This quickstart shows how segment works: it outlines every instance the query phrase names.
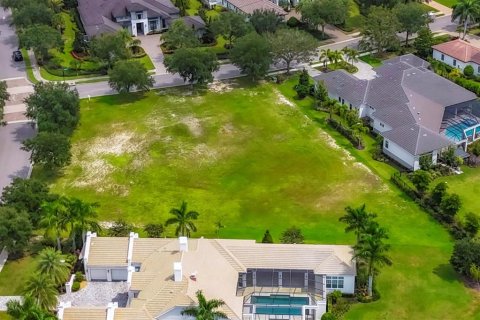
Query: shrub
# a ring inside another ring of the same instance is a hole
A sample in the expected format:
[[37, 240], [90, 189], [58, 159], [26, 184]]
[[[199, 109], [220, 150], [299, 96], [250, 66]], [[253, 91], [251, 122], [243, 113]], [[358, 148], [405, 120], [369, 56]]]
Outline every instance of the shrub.
[[466, 214], [465, 219], [464, 229], [472, 236], [476, 235], [480, 227], [480, 220], [478, 216], [472, 212], [470, 212]]
[[294, 226], [285, 230], [282, 234], [280, 239], [282, 243], [291, 244], [300, 244], [304, 243], [304, 237], [300, 229]]
[[443, 219], [447, 222], [452, 222], [454, 217], [457, 213], [459, 210], [461, 206], [461, 202], [460, 197], [456, 194], [451, 194], [443, 197], [442, 202], [441, 200], [440, 206], [442, 214]]
[[75, 281], [77, 282], [81, 282], [85, 280], [85, 278], [82, 272], [79, 271], [75, 273]]
[[322, 315], [321, 320], [335, 320], [337, 319], [334, 314], [330, 313], [332, 312], [327, 312]]
[[473, 239], [463, 238], [465, 239], [458, 240], [455, 244], [452, 256], [450, 262], [455, 270], [459, 273], [465, 276], [469, 277], [469, 270], [472, 264], [480, 265], [480, 239]]
[[72, 292], [75, 292], [79, 290], [80, 288], [80, 282], [74, 281], [76, 282], [73, 282], [72, 286], [71, 290], [72, 288]]
[[297, 18], [293, 17], [292, 17], [288, 19], [287, 24], [288, 27], [295, 28], [299, 27], [301, 24], [301, 23]]
[[467, 78], [468, 78], [472, 77], [474, 74], [474, 68], [470, 65], [468, 65], [464, 68], [463, 73]]

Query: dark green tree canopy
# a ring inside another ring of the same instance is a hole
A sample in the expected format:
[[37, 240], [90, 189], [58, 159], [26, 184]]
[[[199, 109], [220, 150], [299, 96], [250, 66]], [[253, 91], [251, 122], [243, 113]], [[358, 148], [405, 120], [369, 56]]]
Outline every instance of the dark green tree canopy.
[[480, 264], [480, 238], [463, 238], [465, 239], [458, 240], [455, 244], [452, 256], [450, 262], [455, 270], [459, 273], [463, 275], [468, 277], [470, 268], [472, 264], [479, 266]]
[[42, 203], [50, 198], [48, 186], [42, 181], [35, 179], [27, 179], [15, 178], [10, 185], [5, 187], [0, 198], [4, 205], [14, 208], [19, 211], [24, 211], [28, 213], [33, 224], [36, 225], [40, 218], [40, 211]]
[[360, 43], [360, 48], [367, 50], [377, 50], [378, 54], [382, 55], [386, 49], [394, 48], [398, 47], [399, 43], [397, 32], [400, 28], [400, 25], [396, 16], [391, 10], [380, 7], [372, 7], [361, 29], [362, 39]]
[[317, 42], [315, 38], [306, 32], [298, 29], [279, 29], [276, 33], [269, 36], [268, 38], [274, 60], [278, 62], [284, 62], [287, 66], [287, 73], [289, 73], [291, 64], [294, 60], [298, 63], [305, 63], [310, 61], [312, 56], [314, 55], [317, 48]]
[[54, 170], [62, 167], [70, 163], [71, 155], [69, 138], [65, 135], [53, 132], [39, 132], [36, 137], [24, 141], [22, 149], [31, 152], [31, 161], [37, 164], [43, 165], [50, 170]]
[[32, 49], [36, 54], [38, 59], [42, 60], [49, 55], [48, 51], [53, 48], [61, 48], [63, 45], [63, 41], [61, 35], [59, 31], [47, 25], [28, 25], [19, 35], [20, 45], [28, 49]]
[[169, 50], [175, 50], [181, 48], [188, 48], [197, 47], [201, 44], [193, 28], [189, 27], [185, 24], [183, 20], [179, 19], [174, 21], [167, 32], [163, 33], [160, 40], [163, 40], [163, 45]]
[[302, 20], [308, 24], [310, 28], [316, 30], [320, 25], [322, 29], [322, 33], [324, 33], [325, 24], [331, 24], [336, 25], [344, 23], [347, 17], [349, 4], [348, 0], [303, 0], [299, 6], [299, 10], [302, 16]]
[[113, 68], [109, 72], [109, 85], [115, 90], [121, 93], [124, 92], [130, 92], [131, 89], [135, 87], [138, 90], [147, 90], [152, 87], [154, 83], [154, 79], [148, 74], [148, 70], [146, 68], [141, 62], [132, 60], [124, 60], [116, 63]]
[[232, 63], [241, 69], [241, 71], [249, 76], [253, 79], [258, 79], [266, 75], [273, 61], [270, 46], [267, 40], [263, 37], [254, 32], [253, 32], [237, 40], [235, 45], [232, 49], [230, 53]]
[[246, 18], [243, 15], [229, 11], [225, 12], [222, 12], [218, 18], [212, 21], [211, 26], [212, 31], [217, 35], [222, 35], [228, 40], [228, 44], [231, 49], [234, 40], [247, 34], [250, 29], [250, 25], [246, 22]]
[[394, 8], [394, 12], [399, 22], [399, 32], [406, 32], [406, 39], [405, 44], [408, 45], [408, 40], [410, 35], [419, 31], [423, 27], [427, 25], [427, 20], [426, 13], [424, 7], [420, 3], [414, 2], [407, 3], [400, 3]]
[[26, 1], [25, 4], [18, 8], [13, 10], [12, 16], [13, 20], [13, 24], [18, 28], [25, 28], [36, 24], [41, 25], [50, 25], [52, 22], [53, 14], [54, 14], [53, 10], [40, 1]]
[[275, 33], [277, 30], [281, 22], [281, 18], [272, 10], [255, 10], [251, 16], [249, 20], [253, 26], [256, 32], [260, 34], [271, 33]]
[[456, 194], [450, 194], [445, 196], [444, 196], [440, 204], [440, 206], [444, 220], [448, 222], [452, 222], [454, 218], [454, 217], [458, 212], [460, 209], [462, 204], [461, 201], [460, 197]]
[[128, 223], [124, 220], [122, 219], [118, 219], [120, 220], [115, 221], [111, 227], [109, 228], [108, 233], [110, 236], [117, 237], [124, 237], [128, 236], [131, 231], [133, 231], [133, 225], [132, 225]]
[[304, 243], [304, 237], [300, 229], [294, 226], [292, 226], [284, 231], [281, 235], [280, 241], [283, 243], [290, 244], [300, 244]]
[[131, 40], [126, 38], [122, 31], [114, 34], [110, 33], [103, 34], [99, 36], [94, 37], [90, 43], [90, 52], [92, 57], [105, 64], [106, 68], [111, 68], [116, 61], [125, 59], [129, 58], [130, 54], [129, 50], [127, 48], [127, 43]]
[[26, 114], [28, 118], [36, 121], [39, 131], [57, 132], [68, 135], [72, 133], [79, 121], [79, 100], [78, 91], [70, 89], [68, 83], [41, 82], [36, 84], [34, 93], [25, 99], [27, 106], [27, 110]]
[[22, 256], [25, 249], [28, 246], [29, 240], [32, 234], [32, 226], [27, 213], [23, 211], [18, 211], [13, 208], [4, 206], [5, 207], [0, 207], [0, 247], [6, 247], [12, 258], [17, 258]]
[[177, 50], [171, 55], [165, 57], [165, 65], [168, 71], [172, 73], [178, 73], [183, 79], [191, 84], [196, 83], [202, 85], [213, 81], [213, 73], [219, 69], [219, 64], [216, 56], [214, 52], [210, 50], [202, 48], [182, 48]]
[[150, 238], [160, 238], [163, 236], [164, 232], [164, 228], [163, 224], [159, 223], [149, 223], [144, 226], [144, 230]]
[[432, 178], [431, 174], [427, 171], [422, 170], [418, 170], [413, 173], [411, 180], [414, 185], [419, 193], [423, 194], [427, 191], [432, 180]]
[[262, 243], [273, 243], [273, 239], [269, 231], [270, 230], [266, 230], [266, 231], [262, 239]]

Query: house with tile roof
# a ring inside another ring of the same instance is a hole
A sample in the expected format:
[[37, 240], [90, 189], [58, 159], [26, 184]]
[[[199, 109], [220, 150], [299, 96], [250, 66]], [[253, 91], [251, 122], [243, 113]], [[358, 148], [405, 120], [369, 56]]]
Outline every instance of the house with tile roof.
[[183, 309], [196, 303], [195, 293], [201, 289], [207, 299], [221, 299], [226, 303], [221, 309], [231, 320], [265, 320], [275, 318], [298, 320], [319, 320], [326, 311], [326, 294], [334, 290], [339, 290], [345, 293], [354, 293], [356, 270], [352, 247], [343, 245], [279, 244], [257, 243], [253, 240], [201, 239], [189, 239], [182, 237], [175, 239], [162, 239], [140, 238], [132, 232], [129, 237], [99, 237], [89, 232], [82, 255], [87, 281], [125, 281], [128, 285], [128, 301], [125, 307], [112, 302], [103, 307], [82, 306], [74, 299], [60, 304], [57, 317], [61, 320], [115, 320], [132, 319], [147, 320], [158, 319], [177, 320], [182, 318], [181, 313]]
[[[179, 10], [170, 0], [78, 0], [78, 9], [80, 17], [86, 33], [88, 37], [93, 37], [104, 33], [115, 32], [123, 28], [129, 30], [133, 36], [144, 35], [154, 32], [159, 32], [168, 29], [174, 19], [180, 19]], [[182, 17], [187, 25], [191, 26], [196, 30], [204, 28], [205, 22], [198, 16]]]
[[275, 2], [277, 1], [263, 0], [216, 0], [216, 3], [232, 11], [247, 15], [251, 15], [257, 10], [273, 11], [279, 16], [284, 16], [288, 13]]
[[407, 54], [386, 61], [376, 69], [376, 76], [369, 80], [360, 79], [342, 70], [322, 74], [316, 77], [315, 81], [323, 81], [328, 90], [330, 97], [349, 107], [357, 109], [360, 117], [368, 119], [374, 131], [383, 136], [383, 152], [407, 169], [416, 170], [420, 168], [420, 157], [428, 157], [435, 164], [441, 152], [450, 146], [457, 146], [458, 155], [465, 155], [467, 145], [480, 138], [480, 107], [475, 94], [436, 74], [428, 69], [429, 63], [411, 54]]
[[451, 41], [432, 46], [433, 52], [433, 58], [437, 60], [445, 63], [452, 67], [460, 69], [463, 73], [464, 68], [468, 65], [473, 66], [475, 76], [480, 74], [480, 48], [475, 46], [467, 41], [461, 39], [457, 39]]

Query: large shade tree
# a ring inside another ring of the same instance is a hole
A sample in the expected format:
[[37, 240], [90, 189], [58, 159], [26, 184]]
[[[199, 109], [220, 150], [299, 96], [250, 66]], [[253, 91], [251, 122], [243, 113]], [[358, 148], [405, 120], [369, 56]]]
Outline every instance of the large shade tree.
[[201, 44], [195, 32], [195, 30], [190, 27], [188, 27], [182, 19], [177, 19], [179, 20], [174, 21], [167, 32], [163, 33], [161, 37], [161, 41], [163, 41], [163, 45], [166, 49], [171, 50], [175, 50], [181, 48], [188, 48], [197, 47]]
[[372, 7], [367, 16], [361, 29], [362, 38], [360, 42], [360, 48], [367, 50], [376, 50], [378, 55], [383, 55], [386, 49], [398, 47], [399, 41], [397, 36], [397, 32], [400, 28], [400, 25], [394, 11], [381, 7]]
[[17, 258], [22, 256], [25, 249], [28, 246], [29, 240], [32, 235], [32, 226], [27, 213], [23, 211], [18, 211], [13, 208], [7, 207], [0, 207], [0, 248], [5, 248], [9, 253], [11, 258]]
[[193, 221], [198, 219], [199, 213], [195, 211], [188, 211], [187, 206], [187, 202], [183, 201], [180, 208], [172, 208], [169, 213], [174, 216], [170, 218], [165, 222], [166, 226], [172, 225], [176, 225], [175, 234], [177, 236], [185, 236], [190, 237], [191, 233], [197, 231], [197, 229]]
[[462, 39], [465, 39], [467, 32], [468, 24], [471, 23], [477, 22], [480, 16], [480, 0], [460, 0], [453, 6], [453, 11], [451, 17], [452, 22], [458, 19], [458, 23], [463, 24], [463, 34]]
[[61, 48], [63, 45], [63, 41], [61, 35], [59, 31], [53, 28], [48, 25], [41, 25], [36, 24], [32, 25], [28, 25], [19, 35], [20, 44], [27, 49], [31, 49], [35, 52], [37, 59], [41, 62], [49, 56], [49, 50], [55, 48]]
[[422, 27], [426, 26], [428, 21], [424, 7], [420, 3], [414, 2], [407, 3], [401, 3], [397, 5], [394, 9], [396, 15], [399, 22], [400, 27], [398, 31], [406, 33], [405, 45], [408, 45], [409, 36], [414, 33], [418, 32]]
[[317, 46], [316, 40], [309, 34], [304, 31], [296, 29], [279, 29], [276, 33], [269, 36], [268, 38], [273, 56], [274, 60], [278, 62], [285, 62], [287, 69], [287, 74], [290, 73], [291, 62], [304, 63], [309, 62], [315, 53]]
[[22, 149], [31, 152], [30, 159], [32, 162], [43, 166], [49, 170], [55, 170], [69, 164], [71, 157], [70, 147], [71, 148], [69, 139], [66, 135], [59, 133], [40, 132], [37, 136], [24, 141]]
[[249, 34], [237, 40], [237, 41], [230, 53], [232, 63], [241, 69], [241, 71], [249, 76], [254, 80], [258, 79], [266, 75], [273, 61], [270, 45], [266, 39], [255, 32]]
[[148, 70], [146, 68], [141, 62], [132, 60], [124, 60], [116, 63], [113, 67], [108, 73], [109, 77], [109, 84], [111, 88], [121, 93], [126, 93], [130, 92], [133, 87], [140, 91], [147, 90], [152, 87], [154, 83], [154, 79], [148, 74]]
[[324, 31], [326, 24], [335, 24], [333, 25], [343, 24], [348, 15], [349, 0], [303, 0], [298, 7], [298, 12], [299, 10], [302, 16], [302, 20], [308, 24], [311, 29], [317, 29], [320, 25], [323, 37], [325, 37], [325, 33]]
[[250, 25], [246, 21], [245, 16], [231, 11], [222, 12], [219, 17], [212, 21], [211, 26], [212, 31], [217, 35], [222, 35], [228, 42], [228, 47], [231, 48], [233, 44], [234, 40], [247, 34], [250, 29]]
[[228, 319], [228, 316], [224, 312], [217, 310], [226, 304], [224, 301], [219, 299], [215, 299], [207, 300], [200, 289], [196, 294], [198, 305], [194, 306], [187, 307], [181, 311], [182, 315], [193, 317], [197, 320], [209, 320]]
[[219, 63], [215, 54], [212, 50], [200, 48], [181, 48], [165, 58], [165, 65], [168, 72], [174, 73], [178, 73], [183, 79], [191, 84], [196, 84], [203, 85], [213, 81], [213, 73], [219, 69]]

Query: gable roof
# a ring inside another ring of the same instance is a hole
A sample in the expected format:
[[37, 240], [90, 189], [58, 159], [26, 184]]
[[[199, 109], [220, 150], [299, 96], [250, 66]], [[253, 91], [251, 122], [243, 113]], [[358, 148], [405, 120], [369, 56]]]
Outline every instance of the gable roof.
[[227, 0], [230, 4], [234, 6], [244, 13], [249, 15], [253, 14], [257, 10], [269, 10], [273, 11], [278, 15], [283, 16], [287, 14], [281, 7], [269, 0]]
[[432, 46], [433, 49], [443, 53], [456, 59], [463, 62], [472, 62], [480, 64], [480, 49], [465, 41], [460, 39], [456, 39], [451, 41]]
[[395, 143], [413, 155], [419, 155], [444, 148], [452, 144], [452, 142], [443, 136], [417, 124], [407, 125], [382, 133], [383, 137]]
[[114, 17], [119, 17], [127, 15], [128, 11], [135, 11], [146, 10], [149, 16], [159, 16], [163, 18], [168, 18], [179, 13], [179, 9], [174, 6], [170, 0], [78, 0], [78, 10], [85, 30], [88, 36], [92, 37], [98, 35], [109, 32], [115, 32], [123, 27], [114, 21]]
[[[331, 72], [315, 77], [317, 81], [325, 81], [329, 92], [342, 97], [356, 106], [364, 104], [373, 107], [375, 111], [372, 116], [385, 123], [393, 129], [388, 135], [393, 142], [395, 134], [407, 133], [411, 140], [401, 138], [395, 139], [397, 144], [415, 155], [436, 149], [425, 151], [426, 147], [443, 146], [448, 139], [437, 139], [446, 107], [470, 102], [476, 99], [475, 94], [436, 74], [427, 69], [429, 63], [411, 54], [408, 54], [385, 61], [380, 67], [374, 69], [378, 75], [372, 80], [361, 80], [341, 70]], [[381, 134], [386, 137], [386, 132]], [[410, 132], [412, 127], [414, 132]]]

